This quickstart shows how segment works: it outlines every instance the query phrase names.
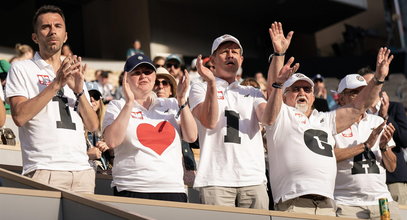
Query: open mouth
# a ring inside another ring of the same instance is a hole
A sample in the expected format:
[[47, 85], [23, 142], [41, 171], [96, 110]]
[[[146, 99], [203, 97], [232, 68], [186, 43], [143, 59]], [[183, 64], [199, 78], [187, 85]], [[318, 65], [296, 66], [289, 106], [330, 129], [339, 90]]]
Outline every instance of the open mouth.
[[307, 103], [307, 99], [304, 97], [299, 97], [296, 102], [299, 104], [303, 104]]
[[236, 64], [232, 61], [228, 61], [227, 60], [226, 65], [234, 65]]

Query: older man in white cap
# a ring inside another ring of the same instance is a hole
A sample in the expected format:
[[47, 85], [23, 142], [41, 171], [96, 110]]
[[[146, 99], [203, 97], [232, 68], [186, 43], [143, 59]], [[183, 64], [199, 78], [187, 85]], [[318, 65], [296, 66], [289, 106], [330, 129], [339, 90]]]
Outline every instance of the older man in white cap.
[[259, 124], [266, 102], [261, 92], [256, 89], [239, 85], [235, 78], [237, 72], [243, 61], [243, 50], [239, 41], [231, 35], [224, 35], [214, 40], [211, 53], [211, 60], [215, 66], [214, 72], [203, 66], [201, 56], [198, 57], [197, 68], [205, 83], [193, 83], [190, 95], [190, 104], [194, 117], [198, 120], [199, 141], [201, 152], [201, 156], [194, 187], [200, 189], [202, 202], [206, 204], [263, 209], [268, 209], [269, 200], [267, 195], [266, 186], [265, 165], [263, 143]]
[[388, 73], [389, 65], [392, 59], [390, 51], [385, 48], [380, 49], [377, 59], [377, 71], [375, 75], [375, 80], [363, 89], [357, 98], [348, 105], [328, 113], [320, 112], [312, 108], [315, 98], [313, 92], [313, 81], [302, 74], [292, 74], [298, 69], [298, 63], [291, 67], [294, 60], [293, 56], [281, 69], [284, 59], [284, 55], [288, 47], [292, 33], [286, 38], [284, 37], [281, 23], [274, 22], [270, 30], [270, 34], [275, 52], [269, 70], [268, 82], [270, 90], [267, 106], [263, 115], [263, 122], [266, 126], [270, 179], [276, 209], [283, 211], [335, 216], [333, 197], [336, 173], [336, 160], [333, 150], [335, 142], [333, 135], [343, 131], [356, 121], [359, 117], [376, 98]]
[[[388, 198], [391, 217], [398, 220], [399, 215], [398, 204], [394, 202], [386, 185], [386, 171], [393, 172], [396, 167], [397, 158], [390, 148], [396, 146], [392, 138], [395, 128], [391, 123], [387, 125], [383, 118], [372, 114], [362, 113], [356, 122], [352, 124], [349, 128], [334, 136], [336, 143], [334, 151], [338, 162], [337, 167], [337, 175], [334, 194], [337, 205], [337, 216], [342, 217], [369, 219], [380, 218], [379, 198]], [[357, 74], [350, 74], [341, 80], [338, 88], [339, 100], [339, 106], [349, 105], [367, 85], [363, 77]]]

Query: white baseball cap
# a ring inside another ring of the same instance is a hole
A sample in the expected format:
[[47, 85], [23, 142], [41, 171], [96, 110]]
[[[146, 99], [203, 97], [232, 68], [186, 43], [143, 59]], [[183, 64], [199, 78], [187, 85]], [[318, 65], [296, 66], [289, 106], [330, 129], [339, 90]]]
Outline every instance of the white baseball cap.
[[345, 89], [355, 89], [363, 86], [367, 86], [367, 84], [365, 80], [361, 75], [357, 74], [347, 74], [340, 82], [338, 88], [338, 93], [342, 93]]
[[304, 81], [308, 82], [312, 87], [314, 87], [314, 83], [313, 82], [310, 78], [305, 75], [301, 73], [294, 73], [283, 85], [282, 90], [284, 93], [286, 89], [291, 86], [296, 82], [301, 80]]
[[215, 39], [212, 45], [211, 55], [212, 54], [213, 54], [220, 45], [225, 42], [229, 42], [228, 41], [236, 43], [240, 47], [241, 51], [241, 54], [243, 54], [243, 49], [238, 39], [234, 37], [233, 36], [228, 34], [225, 34]]

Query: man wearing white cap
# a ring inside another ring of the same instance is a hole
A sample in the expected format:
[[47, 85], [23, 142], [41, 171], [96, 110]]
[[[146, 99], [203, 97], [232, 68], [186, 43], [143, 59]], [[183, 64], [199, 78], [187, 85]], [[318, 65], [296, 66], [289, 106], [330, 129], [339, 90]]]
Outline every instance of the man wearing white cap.
[[266, 125], [270, 179], [276, 209], [282, 211], [335, 216], [333, 197], [336, 173], [336, 160], [333, 150], [335, 142], [333, 136], [351, 126], [376, 98], [388, 73], [389, 65], [393, 57], [386, 48], [380, 48], [377, 59], [377, 71], [375, 76], [376, 80], [372, 82], [362, 90], [358, 97], [349, 104], [331, 112], [319, 112], [312, 107], [315, 99], [313, 92], [313, 83], [311, 79], [302, 74], [293, 74], [298, 68], [298, 63], [291, 67], [294, 60], [293, 56], [283, 67], [284, 55], [291, 40], [292, 32], [285, 39], [281, 23], [275, 21], [269, 30], [275, 52], [269, 70], [268, 83], [270, 88], [268, 101], [262, 122]]
[[202, 202], [206, 204], [263, 209], [268, 209], [269, 202], [266, 189], [265, 165], [263, 143], [259, 124], [266, 102], [260, 90], [250, 87], [241, 86], [235, 79], [237, 72], [243, 61], [243, 50], [239, 40], [230, 35], [224, 35], [215, 39], [213, 43], [210, 58], [216, 68], [212, 71], [202, 65], [202, 57], [198, 56], [197, 68], [205, 83], [193, 83], [190, 95], [190, 103], [193, 114], [198, 122], [200, 152], [201, 156], [194, 187], [199, 188]]
[[[337, 216], [341, 217], [360, 218], [368, 219], [373, 218], [380, 218], [379, 201], [380, 198], [387, 198], [389, 202], [390, 213], [393, 219], [398, 219], [399, 214], [398, 203], [394, 202], [386, 185], [386, 171], [393, 172], [396, 167], [396, 157], [392, 150], [388, 149], [396, 146], [392, 138], [395, 128], [391, 123], [386, 126], [386, 122], [381, 117], [363, 112], [359, 117], [358, 120], [347, 129], [340, 133], [334, 136], [336, 143], [335, 150], [334, 150], [337, 162], [337, 175], [334, 194], [337, 205]], [[341, 80], [338, 88], [339, 100], [339, 105], [344, 106], [350, 104], [358, 95], [367, 84], [363, 77], [358, 74], [350, 74]]]

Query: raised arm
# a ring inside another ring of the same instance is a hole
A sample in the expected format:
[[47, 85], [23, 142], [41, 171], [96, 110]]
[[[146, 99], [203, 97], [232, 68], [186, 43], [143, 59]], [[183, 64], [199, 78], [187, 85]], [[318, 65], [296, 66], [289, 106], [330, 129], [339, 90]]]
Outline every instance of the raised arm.
[[181, 126], [182, 136], [183, 140], [187, 142], [192, 143], [196, 141], [198, 135], [197, 126], [189, 107], [187, 101], [185, 97], [188, 90], [189, 82], [189, 74], [187, 70], [184, 71], [184, 75], [183, 77], [179, 83], [177, 89], [177, 99], [178, 103], [181, 107], [179, 111], [180, 111]]
[[218, 121], [218, 116], [219, 110], [217, 96], [216, 81], [214, 76], [212, 72], [207, 68], [203, 66], [202, 57], [203, 56], [199, 55], [197, 61], [197, 68], [198, 72], [203, 79], [203, 80], [207, 82], [207, 89], [204, 101], [196, 106], [193, 110], [193, 114], [200, 122], [203, 126], [209, 129], [215, 128]]
[[[281, 88], [276, 88], [271, 85], [270, 86], [271, 88], [268, 100], [262, 119], [262, 123], [266, 125], [270, 125], [274, 123], [280, 111], [283, 101], [283, 92]], [[291, 66], [294, 61], [294, 57], [291, 57], [279, 72], [274, 78], [276, 84], [281, 85], [294, 73], [298, 70], [299, 67], [299, 63], [296, 63], [295, 65], [291, 67]]]
[[76, 63], [72, 66], [72, 58], [69, 56], [63, 60], [61, 65], [56, 74], [56, 78], [42, 91], [36, 96], [30, 99], [22, 96], [18, 96], [10, 97], [9, 100], [11, 108], [12, 117], [14, 122], [18, 127], [23, 126], [26, 122], [30, 120], [40, 112], [50, 101], [55, 95], [66, 83], [71, 74], [72, 74], [80, 70], [78, 68], [80, 65], [80, 63]]
[[294, 32], [290, 31], [287, 35], [287, 37], [284, 36], [282, 25], [280, 22], [275, 22], [271, 24], [271, 28], [269, 28], [269, 32], [271, 40], [273, 45], [273, 49], [274, 51], [272, 55], [270, 55], [271, 60], [268, 71], [267, 84], [267, 89], [268, 97], [269, 97], [271, 90], [271, 86], [275, 81], [276, 74], [280, 71], [284, 64], [284, 62], [285, 54], [289, 46]]
[[92, 132], [98, 129], [99, 120], [96, 113], [93, 109], [83, 93], [85, 92], [83, 88], [84, 80], [84, 74], [86, 70], [86, 65], [81, 65], [81, 61], [82, 61], [81, 57], [73, 56], [74, 63], [79, 63], [78, 70], [72, 73], [72, 77], [69, 77], [67, 83], [69, 87], [73, 90], [75, 94], [82, 94], [78, 100], [78, 104], [77, 108], [80, 115], [83, 121], [84, 125], [87, 130]]
[[362, 114], [370, 107], [377, 98], [382, 88], [383, 83], [389, 71], [389, 66], [393, 58], [393, 55], [390, 55], [390, 50], [386, 48], [380, 48], [377, 56], [376, 71], [373, 78], [366, 87], [362, 90], [351, 104], [342, 107], [336, 110], [336, 127], [337, 133], [339, 133], [351, 126], [360, 116]]
[[122, 86], [124, 95], [126, 102], [120, 112], [118, 116], [113, 122], [113, 123], [106, 127], [104, 131], [104, 137], [105, 141], [109, 148], [114, 148], [121, 144], [125, 137], [131, 113], [134, 103], [135, 98], [133, 93], [130, 88], [128, 81], [128, 72], [125, 72], [124, 74]]

